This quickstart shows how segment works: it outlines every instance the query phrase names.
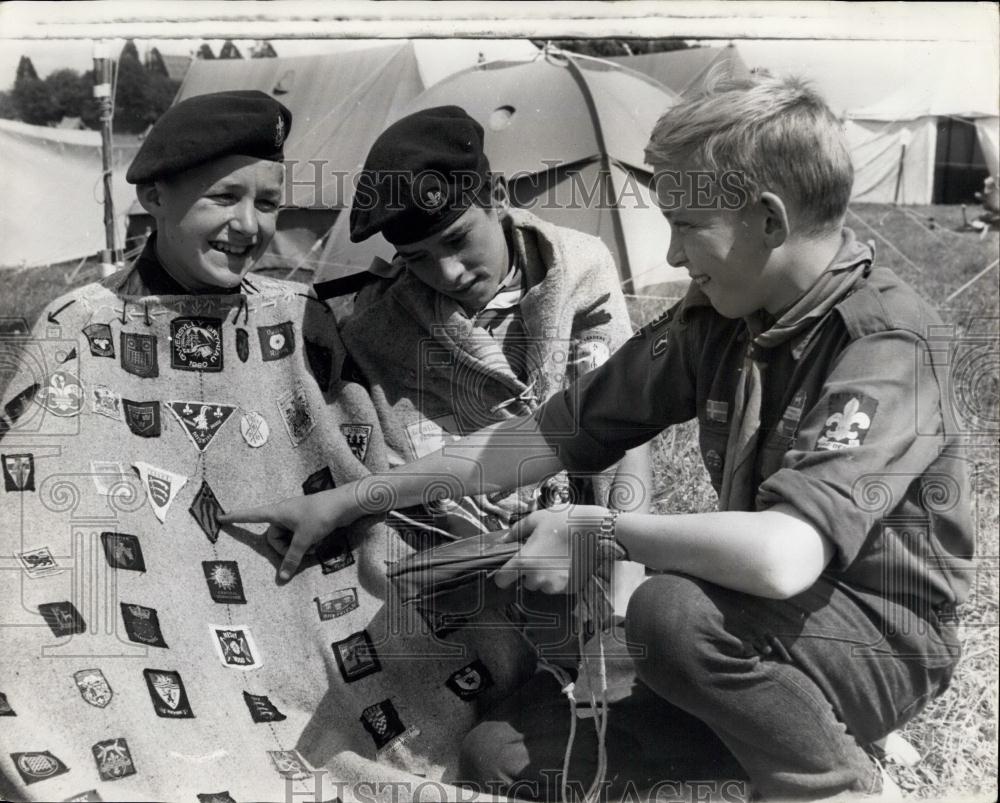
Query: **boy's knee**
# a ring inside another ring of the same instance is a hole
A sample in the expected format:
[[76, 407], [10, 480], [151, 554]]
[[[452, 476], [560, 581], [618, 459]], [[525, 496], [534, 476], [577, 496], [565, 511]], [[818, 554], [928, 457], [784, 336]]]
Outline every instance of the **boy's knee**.
[[704, 665], [705, 653], [712, 641], [709, 637], [716, 618], [713, 614], [717, 611], [714, 601], [710, 598], [703, 583], [686, 575], [669, 573], [651, 577], [636, 590], [629, 603], [626, 621], [626, 634], [639, 677], [648, 685], [657, 690], [661, 684], [656, 682], [657, 678], [668, 676], [676, 689], [681, 679], [697, 677]]

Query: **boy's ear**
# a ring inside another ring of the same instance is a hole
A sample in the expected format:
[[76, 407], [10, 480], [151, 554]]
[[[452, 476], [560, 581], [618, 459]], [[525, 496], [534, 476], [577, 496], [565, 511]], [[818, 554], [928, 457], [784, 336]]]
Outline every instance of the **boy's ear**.
[[778, 195], [770, 192], [763, 192], [760, 197], [760, 202], [762, 209], [764, 229], [763, 233], [765, 244], [772, 250], [782, 245], [788, 237], [790, 232], [788, 212], [784, 203]]
[[161, 207], [160, 187], [154, 183], [144, 183], [136, 186], [136, 193], [137, 199], [146, 212], [156, 218]]

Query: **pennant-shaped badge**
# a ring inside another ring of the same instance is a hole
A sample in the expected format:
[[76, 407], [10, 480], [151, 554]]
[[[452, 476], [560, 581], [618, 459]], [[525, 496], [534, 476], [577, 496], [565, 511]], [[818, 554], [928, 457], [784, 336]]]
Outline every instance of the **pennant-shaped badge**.
[[164, 523], [168, 508], [187, 480], [185, 476], [164, 470], [143, 462], [137, 462], [132, 465], [137, 471], [153, 510], [159, 520]]
[[236, 407], [232, 405], [192, 401], [168, 401], [167, 405], [181, 424], [197, 448], [203, 453], [226, 421], [230, 418]]

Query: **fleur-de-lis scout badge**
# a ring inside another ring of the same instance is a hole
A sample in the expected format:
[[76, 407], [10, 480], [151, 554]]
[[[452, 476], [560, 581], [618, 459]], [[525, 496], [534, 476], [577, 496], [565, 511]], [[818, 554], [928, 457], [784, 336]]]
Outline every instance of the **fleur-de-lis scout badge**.
[[825, 422], [825, 426], [817, 440], [815, 449], [831, 451], [848, 448], [856, 448], [862, 444], [870, 430], [878, 404], [877, 400], [859, 393], [834, 393], [829, 397], [829, 414]]

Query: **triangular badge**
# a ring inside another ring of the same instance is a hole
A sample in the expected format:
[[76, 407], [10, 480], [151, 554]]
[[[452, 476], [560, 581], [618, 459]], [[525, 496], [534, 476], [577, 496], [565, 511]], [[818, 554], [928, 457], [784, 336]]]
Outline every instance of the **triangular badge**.
[[168, 508], [181, 488], [187, 482], [187, 477], [155, 467], [143, 462], [137, 462], [132, 465], [137, 471], [153, 510], [159, 520], [164, 523]]
[[216, 403], [193, 401], [168, 401], [167, 405], [181, 424], [199, 451], [205, 451], [208, 446], [226, 421], [230, 418], [236, 407], [232, 405]]

